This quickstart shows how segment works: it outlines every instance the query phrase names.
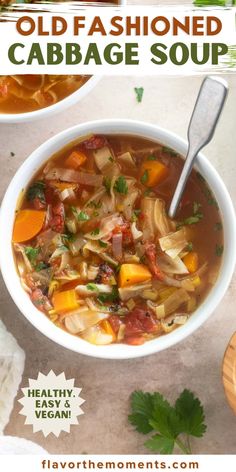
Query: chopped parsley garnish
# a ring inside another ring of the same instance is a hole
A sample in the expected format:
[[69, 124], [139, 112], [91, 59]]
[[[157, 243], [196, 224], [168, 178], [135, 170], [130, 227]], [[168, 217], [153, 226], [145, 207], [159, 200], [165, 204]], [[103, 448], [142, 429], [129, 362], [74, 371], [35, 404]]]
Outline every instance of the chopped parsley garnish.
[[135, 87], [134, 90], [136, 95], [136, 99], [138, 103], [141, 103], [142, 101], [144, 90], [144, 88], [142, 87]]
[[214, 230], [217, 231], [221, 231], [223, 228], [223, 226], [221, 222], [216, 222], [214, 226]]
[[151, 156], [148, 156], [146, 160], [149, 161], [154, 161], [158, 159], [153, 155], [149, 155]]
[[141, 180], [141, 183], [145, 185], [147, 183], [149, 175], [148, 177], [148, 170], [146, 169], [140, 180]]
[[63, 240], [66, 240], [63, 242], [73, 242], [75, 241], [77, 236], [74, 234], [69, 232], [65, 234], [63, 234], [61, 235]]
[[106, 248], [108, 244], [105, 242], [101, 240], [98, 240], [100, 247], [105, 248]]
[[28, 246], [24, 248], [25, 253], [31, 263], [32, 264], [34, 265], [39, 254], [41, 250], [40, 247], [32, 248], [34, 247]]
[[111, 293], [103, 293], [99, 294], [98, 298], [99, 302], [103, 303], [110, 302], [114, 302], [119, 299], [119, 293], [117, 287], [113, 287]]
[[28, 189], [26, 196], [28, 200], [32, 201], [36, 198], [37, 198], [43, 203], [45, 203], [45, 196], [44, 192], [45, 186], [45, 182], [41, 181], [37, 181], [33, 183]]
[[195, 202], [193, 204], [193, 215], [184, 219], [183, 221], [177, 224], [177, 229], [179, 229], [183, 226], [186, 225], [190, 225], [198, 223], [203, 217], [203, 215], [199, 210], [202, 204]]
[[91, 291], [98, 291], [97, 285], [93, 283], [90, 283], [86, 285], [86, 288]]
[[113, 157], [111, 156], [109, 156], [108, 160], [112, 163], [115, 161]]
[[45, 269], [49, 268], [49, 264], [46, 264], [46, 263], [42, 261], [40, 262], [35, 266], [35, 270], [38, 272], [44, 269]]
[[142, 209], [135, 209], [132, 214], [131, 220], [132, 222], [136, 222], [138, 219], [139, 214], [140, 216], [141, 210]]
[[87, 206], [91, 208], [98, 209], [102, 207], [102, 202], [99, 200], [98, 202], [92, 201], [91, 201]]
[[203, 436], [206, 430], [204, 410], [200, 400], [189, 390], [185, 389], [180, 395], [173, 406], [158, 392], [151, 393], [140, 391], [133, 392], [131, 396], [131, 413], [128, 418], [130, 422], [138, 432], [146, 435], [152, 432], [152, 436], [145, 442], [145, 446], [155, 453], [167, 454], [171, 454], [176, 446], [185, 454], [191, 454], [190, 437], [199, 438]]
[[76, 217], [78, 221], [88, 221], [90, 218], [88, 214], [83, 211], [79, 211], [74, 207], [72, 205], [71, 209], [73, 213]]
[[114, 190], [118, 193], [122, 194], [127, 195], [128, 191], [128, 188], [126, 180], [124, 176], [119, 176], [119, 177], [115, 182], [114, 186]]
[[93, 236], [95, 236], [99, 234], [100, 233], [100, 229], [99, 228], [95, 228], [90, 234]]
[[222, 256], [224, 248], [223, 245], [216, 244], [215, 249], [215, 253], [218, 257]]

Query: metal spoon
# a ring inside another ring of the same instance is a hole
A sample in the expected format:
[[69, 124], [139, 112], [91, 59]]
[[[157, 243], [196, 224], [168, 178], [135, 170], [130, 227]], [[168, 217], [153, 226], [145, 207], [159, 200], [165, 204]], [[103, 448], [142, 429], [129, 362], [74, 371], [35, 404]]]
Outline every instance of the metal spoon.
[[228, 93], [228, 86], [227, 82], [220, 78], [210, 76], [205, 78], [201, 86], [189, 124], [188, 131], [188, 150], [184, 166], [178, 182], [170, 205], [168, 214], [170, 218], [174, 218], [190, 173], [194, 164], [194, 161], [198, 153], [204, 146], [210, 142], [214, 134], [215, 129]]

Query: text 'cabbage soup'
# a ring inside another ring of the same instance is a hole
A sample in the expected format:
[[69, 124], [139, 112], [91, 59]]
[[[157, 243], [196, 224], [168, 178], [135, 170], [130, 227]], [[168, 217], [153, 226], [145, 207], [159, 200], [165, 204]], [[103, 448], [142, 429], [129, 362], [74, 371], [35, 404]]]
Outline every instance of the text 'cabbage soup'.
[[206, 296], [217, 278], [223, 249], [223, 235], [221, 219], [216, 201], [202, 176], [194, 170], [190, 177], [175, 220], [171, 220], [166, 213], [183, 165], [183, 159], [170, 149], [159, 144], [139, 137], [114, 135], [108, 136], [91, 135], [71, 144], [52, 157], [36, 175], [24, 193], [22, 204], [17, 211], [13, 233], [13, 246], [21, 282], [35, 306], [46, 314], [57, 326], [94, 344], [101, 345], [119, 342], [138, 345], [169, 332], [184, 324]]
[[0, 76], [0, 113], [14, 114], [25, 113], [38, 110], [52, 105], [72, 94], [86, 83], [90, 77], [83, 75], [15, 75], [13, 76]]

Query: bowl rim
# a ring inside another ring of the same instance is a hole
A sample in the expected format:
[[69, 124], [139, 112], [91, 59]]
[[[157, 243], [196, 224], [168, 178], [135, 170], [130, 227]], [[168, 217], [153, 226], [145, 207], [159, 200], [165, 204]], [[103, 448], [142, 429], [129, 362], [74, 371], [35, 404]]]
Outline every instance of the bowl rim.
[[52, 105], [36, 110], [28, 112], [20, 113], [0, 113], [0, 123], [5, 124], [14, 124], [30, 122], [50, 116], [66, 109], [71, 106], [75, 105], [77, 103], [89, 93], [96, 85], [100, 80], [102, 76], [98, 75], [93, 75], [78, 89], [72, 93], [61, 100]]
[[[225, 247], [219, 276], [217, 282], [201, 305], [193, 314], [185, 325], [170, 333], [150, 341], [140, 346], [130, 346], [123, 344], [114, 344], [106, 346], [94, 346], [78, 337], [72, 335], [55, 326], [49, 319], [34, 306], [20, 284], [20, 280], [15, 267], [11, 245], [11, 238], [14, 215], [11, 210], [16, 207], [16, 202], [24, 181], [24, 177], [28, 173], [32, 176], [43, 163], [53, 154], [67, 144], [79, 137], [90, 133], [135, 135], [145, 137], [173, 148], [182, 155], [186, 155], [187, 149], [187, 142], [174, 133], [159, 126], [140, 121], [124, 119], [107, 119], [86, 122], [67, 129], [52, 137], [32, 152], [16, 172], [8, 187], [2, 202], [0, 217], [0, 227], [4, 227], [5, 231], [0, 231], [0, 263], [2, 275], [8, 290], [13, 300], [19, 309], [35, 328], [55, 342], [75, 352], [92, 357], [107, 359], [128, 359], [150, 355], [172, 346], [186, 338], [202, 325], [210, 316], [225, 294], [233, 274], [236, 260], [236, 223], [233, 205], [225, 184], [211, 163], [200, 152], [197, 158], [197, 167], [203, 176], [207, 177], [207, 181], [215, 196], [219, 205], [224, 228], [224, 241]], [[9, 216], [9, 206], [11, 215]]]

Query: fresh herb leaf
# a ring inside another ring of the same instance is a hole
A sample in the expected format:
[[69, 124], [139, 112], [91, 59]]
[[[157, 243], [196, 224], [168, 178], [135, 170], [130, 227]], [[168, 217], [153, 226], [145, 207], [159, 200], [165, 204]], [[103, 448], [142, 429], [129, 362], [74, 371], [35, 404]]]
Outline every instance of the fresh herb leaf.
[[174, 439], [162, 436], [157, 434], [158, 435], [155, 435], [147, 441], [145, 442], [145, 446], [149, 449], [155, 452], [157, 451], [161, 454], [172, 454], [174, 447], [175, 443]]
[[37, 198], [43, 203], [45, 203], [45, 196], [44, 192], [45, 188], [45, 182], [41, 181], [36, 181], [28, 188], [26, 196], [29, 201], [33, 201], [36, 197]]
[[119, 293], [117, 287], [113, 287], [112, 290], [112, 292], [108, 293], [103, 293], [99, 294], [98, 298], [99, 302], [103, 303], [110, 302], [114, 302], [119, 299]]
[[112, 164], [114, 162], [114, 158], [111, 156], [110, 155], [108, 159]]
[[203, 217], [203, 214], [199, 212], [198, 211], [202, 204], [195, 202], [193, 204], [193, 215], [184, 219], [183, 221], [178, 223], [177, 225], [177, 229], [179, 229], [183, 226], [186, 225], [190, 225], [198, 223]]
[[98, 240], [100, 247], [105, 248], [109, 245], [105, 242], [101, 240]]
[[138, 219], [139, 214], [140, 216], [141, 210], [142, 209], [135, 209], [132, 214], [131, 219], [132, 222], [136, 222]]
[[141, 183], [145, 185], [147, 183], [149, 175], [148, 174], [148, 170], [146, 169], [140, 180], [141, 180]]
[[122, 194], [127, 195], [128, 191], [128, 188], [126, 180], [124, 176], [119, 176], [119, 177], [116, 181], [114, 185], [114, 190], [118, 193]]
[[97, 202], [93, 201], [88, 204], [87, 206], [91, 208], [98, 209], [102, 207], [102, 203], [100, 200]]
[[149, 161], [153, 161], [157, 160], [155, 156], [153, 155], [149, 155], [151, 156], [148, 156], [146, 160]]
[[38, 272], [42, 271], [41, 270], [49, 268], [49, 264], [44, 263], [46, 262], [41, 261], [35, 266], [35, 270]]
[[95, 228], [90, 234], [93, 236], [95, 236], [99, 234], [100, 233], [100, 229], [99, 228]]
[[153, 394], [147, 393], [140, 391], [134, 391], [131, 396], [131, 409], [132, 413], [128, 417], [129, 422], [134, 426], [137, 431], [141, 433], [146, 434], [152, 431], [153, 429], [149, 422], [150, 418], [152, 418], [152, 414], [154, 407], [153, 398]]
[[221, 222], [216, 222], [214, 226], [214, 230], [217, 231], [221, 231], [223, 228], [223, 226]]
[[63, 242], [74, 242], [76, 239], [76, 234], [74, 234], [69, 232], [65, 234], [63, 234], [61, 235], [63, 240], [65, 241]]
[[[185, 389], [178, 398], [174, 406], [171, 406], [167, 400], [158, 392], [152, 393], [147, 393], [140, 391], [133, 392], [131, 396], [131, 414], [128, 418], [130, 422], [136, 429], [139, 433], [147, 434], [152, 432], [156, 433], [145, 442], [145, 446], [154, 452], [165, 454], [171, 454], [177, 445], [183, 453], [187, 454], [191, 453], [189, 442], [190, 436], [202, 437], [206, 430], [204, 422], [205, 418], [203, 408], [198, 398], [190, 391]], [[183, 440], [182, 435], [185, 435], [185, 441]]]
[[222, 256], [224, 248], [223, 245], [216, 244], [215, 249], [215, 253], [218, 257]]
[[32, 264], [34, 265], [37, 258], [41, 250], [40, 247], [32, 248], [34, 247], [28, 246], [24, 248], [25, 253], [31, 263]]
[[72, 205], [71, 209], [73, 213], [79, 222], [80, 221], [88, 221], [90, 218], [88, 214], [83, 211], [79, 211], [74, 207]]
[[93, 283], [90, 283], [86, 285], [86, 288], [89, 290], [94, 291], [98, 291], [97, 285]]
[[181, 393], [175, 404], [175, 408], [177, 413], [182, 420], [182, 427], [185, 433], [197, 437], [202, 437], [206, 430], [206, 425], [204, 424], [205, 418], [203, 408], [198, 398], [196, 398], [192, 392], [186, 389]]
[[136, 99], [138, 103], [141, 103], [142, 101], [144, 90], [144, 88], [142, 87], [135, 87], [134, 90], [136, 95]]

